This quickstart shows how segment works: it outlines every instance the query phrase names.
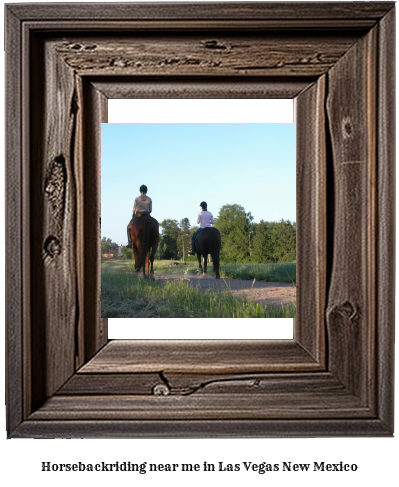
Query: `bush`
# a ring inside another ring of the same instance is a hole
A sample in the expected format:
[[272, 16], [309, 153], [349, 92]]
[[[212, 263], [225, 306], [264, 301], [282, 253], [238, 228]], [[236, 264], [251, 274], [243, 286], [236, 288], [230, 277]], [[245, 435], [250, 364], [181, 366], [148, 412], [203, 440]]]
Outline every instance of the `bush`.
[[293, 251], [288, 254], [284, 256], [280, 259], [280, 262], [292, 262], [290, 263], [296, 262], [296, 251]]
[[122, 247], [122, 251], [123, 259], [133, 259], [133, 249], [132, 249], [128, 247]]

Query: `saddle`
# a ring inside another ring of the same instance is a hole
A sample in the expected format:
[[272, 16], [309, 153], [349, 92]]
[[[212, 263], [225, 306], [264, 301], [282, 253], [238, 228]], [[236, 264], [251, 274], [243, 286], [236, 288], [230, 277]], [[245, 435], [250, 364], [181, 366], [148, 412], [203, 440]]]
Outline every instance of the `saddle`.
[[134, 221], [136, 219], [142, 216], [150, 216], [150, 213], [145, 211], [141, 211], [143, 212], [136, 212], [136, 214], [134, 215], [132, 220]]
[[142, 216], [149, 216], [151, 215], [147, 212], [136, 212], [130, 221], [127, 227], [129, 229], [133, 228], [132, 227], [133, 222], [138, 218]]

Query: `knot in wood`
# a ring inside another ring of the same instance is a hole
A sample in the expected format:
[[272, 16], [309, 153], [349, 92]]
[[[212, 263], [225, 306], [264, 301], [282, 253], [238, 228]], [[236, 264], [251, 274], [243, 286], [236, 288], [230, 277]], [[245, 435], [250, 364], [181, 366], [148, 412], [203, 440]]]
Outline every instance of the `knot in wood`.
[[343, 122], [343, 136], [346, 138], [351, 137], [353, 133], [353, 126], [349, 119], [345, 119]]
[[345, 302], [339, 306], [339, 311], [344, 315], [350, 320], [352, 321], [356, 318], [358, 313], [356, 308], [351, 302], [347, 301]]
[[154, 386], [152, 391], [153, 393], [153, 395], [164, 396], [168, 395], [170, 394], [170, 390], [168, 386], [165, 384], [158, 384]]
[[84, 50], [88, 51], [87, 50], [91, 51], [96, 49], [97, 47], [97, 45], [95, 44], [89, 44], [84, 46]]
[[221, 44], [216, 40], [207, 40], [202, 43], [205, 48], [208, 49], [225, 50], [227, 47], [225, 45]]
[[49, 236], [46, 240], [44, 244], [44, 248], [45, 254], [49, 257], [53, 258], [61, 253], [61, 244], [59, 240], [54, 236]]
[[356, 323], [359, 317], [359, 311], [356, 306], [349, 301], [345, 301], [344, 303], [340, 304], [333, 305], [327, 312], [328, 317], [328, 321], [332, 322], [340, 317], [345, 319], [353, 324]]

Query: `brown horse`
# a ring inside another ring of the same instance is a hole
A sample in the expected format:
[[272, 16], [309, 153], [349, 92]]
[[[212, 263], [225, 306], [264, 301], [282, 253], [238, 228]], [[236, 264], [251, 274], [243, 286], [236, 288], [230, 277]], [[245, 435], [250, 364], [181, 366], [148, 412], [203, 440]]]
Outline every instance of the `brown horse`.
[[[135, 261], [135, 270], [137, 275], [142, 267], [143, 273], [144, 278], [153, 278], [153, 263], [156, 251], [157, 251], [159, 240], [159, 225], [158, 221], [149, 215], [142, 215], [134, 220], [131, 229], [131, 238]], [[151, 270], [149, 270], [149, 263], [151, 263]]]

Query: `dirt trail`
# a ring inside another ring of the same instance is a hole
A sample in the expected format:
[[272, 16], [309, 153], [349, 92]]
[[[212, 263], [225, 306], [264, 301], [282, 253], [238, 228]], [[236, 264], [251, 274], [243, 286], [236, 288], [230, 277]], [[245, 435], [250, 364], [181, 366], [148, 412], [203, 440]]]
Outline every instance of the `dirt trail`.
[[[204, 291], [211, 288], [228, 292], [229, 288], [236, 297], [241, 296], [244, 294], [248, 300], [259, 304], [271, 306], [290, 305], [296, 302], [296, 288], [293, 284], [270, 282], [246, 280], [223, 278], [217, 280], [211, 276], [187, 276], [186, 280], [190, 286]], [[155, 274], [155, 280], [166, 281], [180, 279], [182, 275], [164, 274]]]

